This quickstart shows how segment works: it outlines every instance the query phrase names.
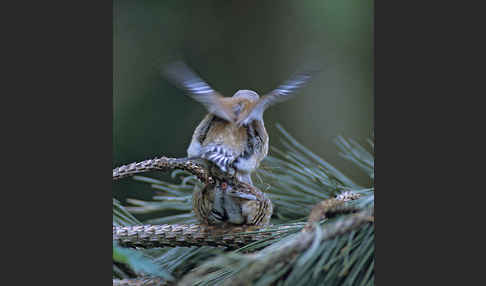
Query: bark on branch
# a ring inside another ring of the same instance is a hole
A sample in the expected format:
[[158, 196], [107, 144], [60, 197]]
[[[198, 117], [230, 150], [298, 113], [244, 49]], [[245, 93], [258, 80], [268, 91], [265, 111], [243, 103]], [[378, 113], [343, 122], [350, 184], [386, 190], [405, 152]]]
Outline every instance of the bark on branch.
[[276, 237], [293, 229], [303, 228], [303, 232], [312, 232], [316, 222], [335, 214], [344, 213], [357, 212], [355, 208], [343, 205], [344, 201], [356, 199], [360, 196], [352, 193], [335, 199], [331, 199], [323, 201], [315, 206], [311, 212], [307, 224], [300, 224], [258, 227], [259, 226], [237, 226], [231, 225], [215, 226], [211, 226], [199, 224], [175, 224], [124, 226], [126, 227], [113, 226], [113, 240], [117, 241], [120, 245], [127, 247], [132, 247], [151, 248], [155, 247], [198, 246], [212, 246], [219, 247], [238, 248], [256, 241], [272, 237]]
[[196, 224], [165, 224], [163, 225], [144, 225], [121, 227], [113, 226], [113, 240], [117, 241], [121, 246], [128, 247], [133, 247], [150, 248], [154, 247], [199, 246], [212, 246], [219, 247], [238, 248], [253, 242], [263, 239], [277, 236], [292, 229], [301, 228], [302, 224], [275, 227], [275, 226], [260, 227], [252, 226], [211, 226]]
[[144, 278], [122, 279], [113, 279], [113, 286], [160, 286], [173, 285], [173, 283], [168, 282], [161, 278], [144, 277]]
[[203, 164], [188, 158], [175, 158], [161, 157], [138, 162], [136, 162], [118, 167], [113, 170], [113, 181], [138, 174], [153, 171], [166, 171], [176, 169], [184, 170], [194, 175], [202, 182], [208, 184], [213, 184], [214, 180], [207, 168]]

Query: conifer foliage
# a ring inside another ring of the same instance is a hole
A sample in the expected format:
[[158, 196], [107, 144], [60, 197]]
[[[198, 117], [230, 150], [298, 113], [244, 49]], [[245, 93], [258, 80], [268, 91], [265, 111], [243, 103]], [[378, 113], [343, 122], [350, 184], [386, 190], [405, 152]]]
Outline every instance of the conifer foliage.
[[[278, 125], [282, 149], [273, 148], [253, 177], [255, 185], [268, 194], [275, 205], [270, 227], [247, 231], [240, 235], [249, 235], [265, 231], [265, 237], [238, 248], [230, 247], [195, 246], [185, 247], [125, 248], [113, 240], [113, 285], [374, 285], [374, 170], [373, 141], [369, 140], [363, 144], [338, 136], [335, 141], [343, 158], [350, 161], [370, 177], [370, 186], [360, 186], [340, 171], [305, 147]], [[136, 176], [132, 178], [143, 184], [150, 184], [155, 194], [151, 200], [127, 199], [128, 206], [123, 206], [113, 198], [113, 227], [148, 224], [197, 224], [191, 209], [191, 197], [194, 190], [203, 186], [195, 176], [177, 170], [172, 173], [172, 177], [177, 183], [158, 180], [147, 176]], [[333, 205], [324, 211], [326, 215], [318, 221], [309, 221], [309, 214], [320, 205]], [[151, 219], [141, 222], [136, 217], [140, 214], [153, 215]], [[360, 198], [351, 200], [344, 199], [351, 194]]]

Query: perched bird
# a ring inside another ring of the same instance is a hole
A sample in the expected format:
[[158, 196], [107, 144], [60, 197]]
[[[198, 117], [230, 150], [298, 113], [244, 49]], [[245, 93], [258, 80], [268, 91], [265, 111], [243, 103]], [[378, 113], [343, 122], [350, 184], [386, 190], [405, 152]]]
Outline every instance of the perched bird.
[[223, 171], [235, 176], [242, 181], [252, 185], [251, 174], [259, 165], [262, 160], [267, 156], [269, 138], [264, 125], [263, 116], [264, 111], [273, 104], [286, 100], [311, 77], [311, 72], [297, 73], [287, 81], [271, 92], [261, 97], [256, 92], [249, 90], [239, 90], [231, 97], [222, 96], [203, 80], [186, 65], [182, 62], [176, 62], [165, 66], [164, 75], [174, 84], [186, 91], [189, 96], [203, 105], [209, 113], [200, 123], [195, 130], [190, 144], [187, 150], [187, 154], [189, 158], [197, 157], [206, 159], [216, 165]]
[[193, 206], [193, 210], [200, 224], [217, 225], [231, 224], [236, 225], [254, 225], [261, 226], [269, 224], [270, 219], [273, 212], [273, 206], [271, 200], [260, 190], [250, 184], [244, 183], [232, 177], [221, 180], [217, 180], [216, 184], [208, 184], [203, 188], [195, 191], [192, 202]]

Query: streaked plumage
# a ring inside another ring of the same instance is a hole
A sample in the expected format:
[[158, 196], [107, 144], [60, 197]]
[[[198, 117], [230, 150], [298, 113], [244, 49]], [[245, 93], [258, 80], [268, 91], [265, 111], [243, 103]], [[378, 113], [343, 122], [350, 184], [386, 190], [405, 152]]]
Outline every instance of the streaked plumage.
[[196, 190], [193, 196], [193, 210], [198, 220], [201, 224], [216, 225], [226, 224], [227, 223], [237, 225], [268, 225], [273, 211], [273, 206], [271, 200], [261, 191], [257, 188], [249, 184], [234, 180], [219, 181], [214, 185], [206, 185], [202, 190]]

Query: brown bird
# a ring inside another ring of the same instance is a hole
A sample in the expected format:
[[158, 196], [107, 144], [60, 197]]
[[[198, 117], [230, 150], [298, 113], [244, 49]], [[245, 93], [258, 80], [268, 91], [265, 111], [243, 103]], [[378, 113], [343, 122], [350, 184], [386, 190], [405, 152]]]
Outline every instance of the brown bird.
[[188, 66], [181, 62], [175, 62], [165, 67], [164, 72], [170, 81], [187, 92], [189, 96], [203, 105], [209, 112], [195, 130], [187, 152], [189, 158], [196, 157], [205, 159], [213, 163], [223, 171], [236, 176], [241, 181], [252, 185], [251, 174], [259, 165], [262, 160], [267, 156], [269, 138], [264, 125], [263, 116], [264, 111], [273, 104], [286, 100], [311, 77], [311, 72], [297, 73], [287, 81], [271, 92], [261, 97], [256, 92], [249, 90], [239, 90], [231, 97], [224, 97], [212, 88], [189, 68]]
[[[237, 225], [258, 225], [260, 226], [269, 224], [270, 219], [273, 212], [273, 206], [271, 200], [259, 189], [249, 184], [240, 181], [233, 177], [219, 177], [215, 184], [208, 184], [202, 189], [196, 190], [192, 198], [193, 210], [200, 224], [217, 225], [223, 225], [227, 223]], [[211, 173], [221, 173], [217, 169]]]

